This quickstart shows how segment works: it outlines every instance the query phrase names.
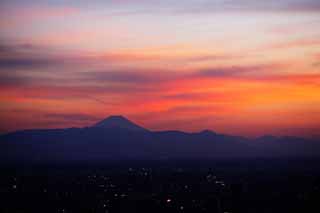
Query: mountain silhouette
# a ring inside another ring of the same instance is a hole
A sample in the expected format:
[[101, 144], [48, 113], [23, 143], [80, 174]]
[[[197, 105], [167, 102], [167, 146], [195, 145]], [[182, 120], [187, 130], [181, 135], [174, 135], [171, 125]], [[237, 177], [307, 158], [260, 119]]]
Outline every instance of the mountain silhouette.
[[148, 131], [148, 130], [143, 128], [132, 122], [126, 118], [120, 115], [113, 115], [115, 116], [110, 116], [103, 120], [93, 125], [93, 127], [108, 128], [117, 128], [129, 130], [134, 131]]
[[89, 127], [80, 128], [25, 130], [15, 132], [0, 136], [0, 163], [13, 162], [76, 162], [80, 161], [87, 162], [106, 162], [110, 160], [139, 159], [143, 160], [156, 159], [188, 159], [201, 158], [220, 159], [270, 157], [312, 157], [320, 155], [320, 149], [318, 141], [309, 140], [295, 137], [282, 137], [266, 136], [255, 139], [251, 139], [217, 133], [210, 130], [204, 130], [199, 132], [191, 133], [179, 131], [151, 131], [139, 126], [122, 116], [111, 116]]

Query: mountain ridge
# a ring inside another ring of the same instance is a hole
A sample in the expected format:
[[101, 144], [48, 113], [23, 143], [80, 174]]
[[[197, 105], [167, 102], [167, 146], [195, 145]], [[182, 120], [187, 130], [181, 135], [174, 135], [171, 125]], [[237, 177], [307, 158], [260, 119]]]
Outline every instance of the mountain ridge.
[[220, 134], [210, 130], [205, 130], [198, 132], [190, 133], [179, 131], [150, 131], [134, 123], [122, 116], [110, 116], [105, 119], [91, 126], [80, 128], [29, 130], [19, 131], [0, 136], [0, 160], [3, 162], [29, 162], [30, 160], [42, 162], [51, 161], [79, 161], [94, 160], [103, 162], [112, 159], [122, 160], [123, 159], [141, 159], [188, 158], [249, 158], [266, 157], [270, 158], [277, 157], [301, 157], [320, 156], [320, 148], [319, 143], [305, 139], [267, 136], [255, 139], [250, 139], [238, 136]]

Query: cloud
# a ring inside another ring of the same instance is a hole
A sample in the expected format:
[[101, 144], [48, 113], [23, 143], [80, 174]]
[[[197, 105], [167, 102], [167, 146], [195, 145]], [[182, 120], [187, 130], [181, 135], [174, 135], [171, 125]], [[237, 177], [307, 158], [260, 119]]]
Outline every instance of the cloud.
[[[93, 56], [88, 53], [82, 52], [75, 53], [66, 51], [62, 49], [52, 47], [43, 45], [36, 45], [28, 43], [18, 43], [6, 42], [0, 41], [0, 72], [8, 72], [12, 73], [12, 71], [17, 70], [24, 70], [28, 69], [30, 70], [34, 69], [34, 71], [38, 68], [49, 68], [53, 66], [57, 67], [58, 66], [71, 65], [75, 67], [75, 65], [79, 65], [95, 63], [102, 62], [98, 57]], [[64, 69], [56, 69], [56, 71], [62, 70]]]
[[0, 44], [0, 69], [7, 69], [24, 68], [45, 67], [53, 64], [57, 64], [61, 63], [64, 59], [54, 56], [50, 55], [50, 50], [46, 47], [40, 47], [29, 44]]
[[16, 54], [22, 52], [26, 53], [30, 51], [30, 50], [37, 49], [35, 45], [30, 44], [26, 43], [12, 43], [8, 41], [1, 41], [0, 39], [0, 56], [3, 57], [9, 55], [9, 56], [14, 53]]
[[203, 93], [197, 92], [199, 93], [190, 92], [188, 93], [181, 93], [166, 95], [163, 96], [164, 99], [179, 100], [197, 100], [201, 99], [206, 98], [210, 95], [212, 95], [212, 93]]
[[[112, 0], [107, 1], [95, 0], [93, 3], [100, 6], [107, 6], [109, 5], [121, 7], [126, 6], [150, 8], [149, 9], [155, 8], [159, 11], [165, 11], [183, 10], [191, 12], [204, 12], [208, 11], [212, 12], [219, 11], [269, 11], [318, 11], [320, 8], [320, 4], [318, 0], [281, 0], [283, 1], [275, 0], [264, 1], [248, 0], [205, 0], [201, 1], [197, 0], [188, 0], [181, 2], [173, 2], [169, 0], [122, 0], [118, 1]], [[79, 5], [83, 5], [84, 1], [80, 1]]]
[[320, 19], [317, 18], [313, 19], [312, 17], [312, 20], [302, 20], [288, 23], [284, 24], [277, 24], [276, 26], [270, 27], [269, 31], [273, 33], [286, 35], [293, 34], [297, 32], [303, 32], [310, 31], [314, 31], [314, 29], [318, 28], [320, 23]]
[[320, 2], [317, 0], [285, 0], [281, 1], [275, 0], [264, 1], [248, 0], [224, 0], [212, 1], [206, 0], [208, 1], [202, 1], [202, 3], [196, 4], [192, 4], [192, 6], [184, 9], [183, 8], [182, 12], [189, 13], [199, 13], [197, 14], [206, 13], [232, 12], [318, 12], [320, 9]]
[[279, 67], [279, 65], [273, 64], [265, 64], [267, 65], [263, 65], [243, 66], [236, 66], [217, 68], [212, 68], [201, 70], [197, 72], [195, 72], [193, 76], [195, 77], [210, 78], [214, 78], [233, 77], [248, 77], [246, 78], [264, 76], [268, 75], [267, 71], [272, 71], [278, 67]]
[[281, 42], [282, 43], [277, 43], [271, 46], [271, 48], [282, 49], [294, 48], [305, 47], [320, 46], [320, 39], [318, 38], [305, 38], [301, 39], [297, 39], [289, 41]]
[[29, 21], [39, 19], [41, 19], [63, 17], [74, 14], [76, 14], [80, 11], [76, 7], [72, 7], [67, 5], [58, 5], [40, 4], [42, 3], [34, 4], [30, 3], [26, 5], [23, 5], [27, 2], [21, 2], [7, 1], [7, 2], [4, 0], [1, 4], [2, 4], [1, 9], [2, 14], [0, 16], [3, 17], [10, 15], [11, 19], [7, 19], [9, 20], [13, 20], [14, 21], [24, 19], [28, 19]]
[[136, 50], [137, 51], [119, 52], [109, 52], [102, 55], [100, 59], [111, 62], [148, 62], [153, 61], [182, 62], [186, 63], [187, 62], [198, 62], [209, 61], [228, 60], [238, 58], [242, 58], [243, 56], [236, 55], [230, 54], [219, 53], [215, 54], [210, 54], [196, 53], [192, 55], [183, 53], [178, 53], [174, 55], [172, 53], [174, 49], [170, 48], [160, 51], [159, 52], [146, 49]]
[[59, 59], [47, 58], [31, 58], [33, 57], [27, 58], [23, 58], [19, 57], [21, 58], [0, 58], [0, 68], [8, 69], [15, 68], [26, 68], [33, 67], [31, 68], [41, 67], [45, 67], [49, 66], [53, 64], [57, 64], [61, 62]]
[[48, 113], [44, 115], [45, 118], [57, 120], [65, 120], [70, 122], [87, 121], [98, 121], [96, 120], [100, 119], [95, 116], [86, 114], [74, 113]]
[[320, 67], [320, 54], [316, 54], [314, 58], [314, 63], [311, 65], [315, 67]]
[[257, 78], [267, 76], [272, 76], [271, 70], [273, 71], [280, 67], [280, 65], [272, 64], [268, 64], [264, 65], [222, 67], [203, 69], [186, 72], [179, 70], [147, 70], [140, 69], [117, 70], [105, 70], [86, 72], [79, 74], [79, 80], [99, 83], [108, 83], [106, 82], [115, 83], [126, 83], [128, 84], [145, 86], [150, 85], [159, 84], [167, 82], [173, 82], [181, 80], [185, 80], [197, 78], [241, 78], [239, 77], [248, 78]]
[[61, 1], [47, 0], [49, 1], [33, 0], [26, 0], [22, 1], [16, 0], [3, 0], [1, 2], [2, 8], [17, 8], [22, 11], [20, 14], [27, 14], [23, 17], [33, 17], [38, 18], [57, 17], [75, 13], [79, 10], [84, 11], [103, 11], [108, 14], [114, 16], [163, 13], [170, 14], [211, 14], [225, 12], [303, 12], [320, 12], [320, 2], [317, 0], [271, 0], [267, 1], [247, 0], [187, 0], [179, 2], [180, 1], [162, 0], [92, 0], [89, 5], [87, 1], [81, 0]]
[[[0, 43], [0, 69], [33, 68], [56, 66], [59, 66], [69, 64], [73, 65], [78, 64], [88, 65], [89, 64], [120, 65], [137, 65], [133, 63], [150, 63], [155, 61], [160, 63], [173, 63], [177, 64], [225, 60], [231, 60], [235, 58], [241, 58], [242, 56], [220, 53], [214, 54], [206, 54], [200, 53], [188, 54], [178, 53], [173, 55], [171, 49], [162, 50], [162, 52], [156, 53], [151, 50], [131, 50], [119, 52], [115, 52], [99, 53], [101, 52], [92, 53], [84, 51], [80, 52], [68, 52], [61, 49], [54, 48], [47, 46], [42, 46], [30, 44], [21, 44], [17, 43], [9, 44], [11, 42], [2, 42], [3, 44]], [[115, 73], [111, 73], [116, 78], [125, 78], [125, 76]], [[137, 76], [128, 76], [134, 78]], [[128, 71], [126, 75], [130, 74]]]
[[85, 75], [85, 79], [97, 81], [101, 81], [106, 82], [104, 81], [114, 82], [118, 82], [137, 83], [145, 83], [153, 81], [157, 80], [156, 79], [156, 77], [147, 73], [142, 73], [126, 71], [99, 71], [97, 72], [87, 72]]
[[109, 82], [118, 83], [124, 83], [141, 85], [155, 84], [178, 79], [181, 75], [174, 70], [170, 71], [168, 70], [136, 69], [132, 68], [134, 69], [130, 69], [124, 70], [125, 69], [113, 70], [102, 70], [85, 72], [79, 75], [79, 79], [100, 83], [105, 83]]
[[314, 67], [319, 67], [320, 66], [320, 62], [316, 62], [312, 64]]
[[[277, 68], [273, 65], [233, 66], [227, 67], [215, 67], [191, 71], [187, 71], [177, 68], [170, 70], [149, 68], [137, 68], [133, 65], [125, 68], [115, 68], [111, 66], [115, 63], [119, 63], [123, 65], [124, 62], [119, 59], [125, 58], [129, 55], [117, 55], [116, 57], [112, 54], [107, 60], [99, 54], [91, 55], [84, 53], [69, 54], [61, 53], [62, 51], [53, 50], [48, 47], [44, 47], [27, 44], [16, 44], [14, 45], [0, 45], [0, 49], [4, 50], [0, 54], [0, 75], [2, 85], [15, 85], [13, 84], [39, 86], [48, 85], [53, 87], [70, 85], [89, 88], [92, 85], [97, 88], [103, 88], [107, 91], [114, 92], [134, 92], [146, 90], [150, 91], [154, 90], [152, 86], [161, 84], [167, 82], [173, 82], [179, 80], [197, 78], [222, 78], [264, 76], [267, 71]], [[205, 60], [212, 60], [228, 58], [237, 56], [228, 56], [221, 54], [201, 54], [192, 56], [174, 56], [183, 60], [195, 62]], [[108, 67], [100, 70], [85, 71], [87, 66], [89, 70], [91, 65], [95, 65], [98, 64]], [[142, 60], [143, 56], [135, 56], [132, 58], [128, 56], [129, 60]], [[46, 70], [53, 67], [57, 68], [53, 71], [57, 74], [52, 75], [52, 70]]]

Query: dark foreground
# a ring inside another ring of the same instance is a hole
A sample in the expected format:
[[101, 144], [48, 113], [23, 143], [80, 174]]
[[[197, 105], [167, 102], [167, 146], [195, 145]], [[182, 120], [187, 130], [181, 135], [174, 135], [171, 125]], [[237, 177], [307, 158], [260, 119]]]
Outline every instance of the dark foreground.
[[233, 213], [240, 212], [249, 213], [320, 212], [320, 160], [261, 160], [223, 161], [182, 161], [132, 162], [112, 163], [97, 166], [87, 165], [23, 166], [2, 166], [0, 181], [0, 212], [6, 213], [23, 212], [59, 212], [64, 213], [77, 212], [131, 212], [202, 212]]

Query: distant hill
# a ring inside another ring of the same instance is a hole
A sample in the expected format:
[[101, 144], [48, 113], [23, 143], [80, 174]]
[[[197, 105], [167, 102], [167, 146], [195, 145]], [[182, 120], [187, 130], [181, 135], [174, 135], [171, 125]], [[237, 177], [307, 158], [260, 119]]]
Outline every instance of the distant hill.
[[79, 128], [55, 129], [31, 130], [19, 131], [0, 136], [0, 159], [2, 163], [9, 162], [56, 162], [99, 161], [131, 159], [171, 159], [203, 158], [218, 159], [270, 157], [309, 157], [320, 156], [320, 149], [318, 141], [308, 140], [303, 138], [266, 136], [255, 139], [249, 139], [241, 137], [219, 134], [209, 130], [193, 133], [189, 133], [178, 131], [150, 131], [134, 123], [122, 116], [111, 116], [89, 127]]

